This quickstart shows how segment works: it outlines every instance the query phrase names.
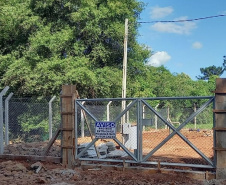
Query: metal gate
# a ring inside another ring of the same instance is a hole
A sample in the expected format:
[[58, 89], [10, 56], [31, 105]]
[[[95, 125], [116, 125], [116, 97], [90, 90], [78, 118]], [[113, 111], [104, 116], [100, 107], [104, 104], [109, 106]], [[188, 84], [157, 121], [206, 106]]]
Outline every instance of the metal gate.
[[[75, 130], [76, 136], [75, 140], [76, 148], [76, 159], [88, 161], [109, 162], [124, 162], [133, 164], [148, 165], [177, 166], [184, 167], [207, 168], [215, 168], [215, 155], [213, 149], [215, 145], [214, 134], [212, 131], [214, 120], [213, 109], [214, 97], [169, 97], [147, 98], [131, 98], [123, 99], [119, 98], [111, 99], [77, 99], [75, 103]], [[122, 110], [122, 103], [126, 104], [126, 108]], [[104, 125], [101, 128], [97, 125]]]

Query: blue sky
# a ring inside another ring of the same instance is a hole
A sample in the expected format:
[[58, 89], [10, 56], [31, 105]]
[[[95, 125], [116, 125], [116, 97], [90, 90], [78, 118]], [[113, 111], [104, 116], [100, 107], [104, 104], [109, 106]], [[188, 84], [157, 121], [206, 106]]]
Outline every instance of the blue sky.
[[[153, 55], [149, 60], [148, 65], [158, 66], [163, 64], [172, 73], [184, 73], [190, 76], [194, 80], [196, 80], [196, 76], [201, 75], [200, 68], [208, 67], [214, 65], [218, 67], [223, 65], [223, 58], [226, 54], [226, 16], [195, 21], [178, 23], [144, 23], [140, 25], [138, 39], [139, 43], [145, 44], [153, 51]], [[171, 21], [178, 20], [193, 19], [224, 14], [226, 15], [226, 0], [140, 0], [147, 4], [146, 5], [145, 9], [141, 14], [140, 21], [148, 22], [155, 21]], [[226, 72], [221, 77], [226, 79]]]

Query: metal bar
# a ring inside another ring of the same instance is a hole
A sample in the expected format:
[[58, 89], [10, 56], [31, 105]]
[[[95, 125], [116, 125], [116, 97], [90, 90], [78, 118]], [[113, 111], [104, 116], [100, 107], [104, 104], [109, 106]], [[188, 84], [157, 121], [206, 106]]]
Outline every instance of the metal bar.
[[126, 109], [119, 114], [115, 119], [113, 122], [117, 122], [130, 108], [137, 102], [137, 99], [131, 103], [127, 108], [126, 106]]
[[80, 99], [75, 101], [80, 101], [78, 102], [83, 101], [109, 101], [107, 102], [112, 101], [123, 101], [124, 100], [128, 101], [131, 100], [129, 101], [137, 100], [137, 98], [98, 98], [94, 99]]
[[171, 123], [166, 120], [153, 108], [145, 101], [142, 100], [143, 103], [156, 115], [168, 126], [174, 131], [178, 131], [180, 130], [191, 120], [202, 111], [212, 102], [214, 98], [213, 98], [209, 100], [204, 104], [203, 105], [203, 106], [199, 108], [197, 112], [195, 112], [192, 114], [191, 115], [189, 118], [176, 129]]
[[94, 117], [96, 116], [94, 116], [81, 104], [77, 99], [76, 102], [89, 116], [95, 121], [97, 122], [100, 121], [96, 118]]
[[3, 134], [3, 101], [2, 99], [4, 95], [5, 95], [9, 88], [9, 86], [7, 86], [1, 91], [0, 96], [0, 154], [3, 154], [4, 153], [4, 149]]
[[[155, 129], [157, 130], [158, 129], [157, 120], [158, 118], [156, 114], [155, 117]], [[158, 103], [155, 107], [156, 112], [159, 105]]]
[[[168, 100], [183, 99], [210, 99], [214, 97], [215, 96], [186, 96], [188, 97], [184, 96], [182, 97], [156, 97], [142, 98], [142, 100]], [[99, 98], [95, 99], [80, 99], [75, 101], [120, 101], [125, 100], [130, 101], [128, 100], [134, 101], [132, 100], [137, 100], [137, 98]]]
[[[184, 167], [199, 168], [213, 169], [214, 167], [211, 165], [205, 165], [191, 164], [176, 163], [174, 163], [161, 162], [159, 163], [163, 166], [175, 166]], [[140, 164], [153, 164], [158, 165], [158, 162], [143, 162]]]
[[[204, 159], [211, 165], [213, 165], [212, 161], [208, 158], [197, 148], [184, 136], [179, 132], [187, 123], [200, 113], [212, 102], [214, 98], [212, 98], [204, 104], [203, 105], [203, 106], [198, 109], [196, 113], [195, 111], [190, 117], [186, 119], [184, 123], [182, 123], [176, 130], [174, 126], [168, 125], [172, 127], [173, 132], [169, 135], [158, 145], [148, 154], [147, 154], [143, 160], [144, 161], [145, 161], [150, 157], [159, 149], [169, 140], [176, 134], [180, 136], [190, 147], [194, 150]], [[146, 105], [154, 112], [156, 112], [152, 107], [147, 104]], [[159, 118], [166, 123], [168, 122], [163, 118], [160, 116]]]
[[143, 98], [143, 100], [179, 100], [182, 99], [180, 100], [185, 99], [210, 99], [215, 97], [213, 96], [187, 96], [189, 97], [184, 96], [182, 97], [159, 97], [147, 98]]
[[99, 139], [95, 138], [93, 139], [95, 140], [91, 140], [93, 141], [89, 143], [77, 156], [76, 159], [81, 157], [93, 144], [94, 146], [94, 143]]
[[197, 111], [192, 113], [189, 118], [186, 119], [185, 122], [180, 125], [177, 129], [179, 131], [180, 130], [190, 121], [196, 116], [202, 112], [209, 104], [213, 102], [214, 98], [214, 97], [210, 99], [200, 107]]
[[136, 157], [135, 158], [134, 154], [131, 153], [120, 141], [116, 138], [113, 140], [120, 146], [121, 146], [124, 151], [131, 157], [136, 161], [138, 161]]
[[75, 119], [74, 123], [75, 123], [74, 127], [75, 131], [75, 158], [76, 160], [78, 153], [78, 149], [77, 151], [78, 147], [77, 149], [78, 143], [78, 106], [76, 102], [77, 101], [74, 101], [75, 113], [74, 119]]
[[142, 160], [142, 152], [143, 154], [142, 149], [142, 118], [143, 114], [142, 116], [143, 113], [141, 100], [139, 99], [137, 103], [137, 154], [138, 162], [141, 162]]
[[[81, 111], [81, 137], [84, 138], [84, 116], [82, 108]], [[85, 103], [85, 102], [84, 100], [82, 103], [83, 107]]]
[[5, 145], [8, 145], [9, 143], [9, 101], [13, 95], [13, 93], [10, 93], [6, 99], [5, 100]]
[[[190, 164], [178, 163], [174, 163], [160, 162], [161, 165], [166, 166], [177, 166], [182, 167], [199, 168], [210, 169], [214, 169], [214, 167], [210, 165], [206, 165]], [[105, 162], [119, 163], [121, 162], [122, 164], [123, 160], [119, 160], [105, 159], [95, 159], [96, 160], [94, 161]], [[153, 165], [158, 165], [158, 162], [141, 162], [138, 164]], [[84, 161], [91, 161], [95, 160], [92, 158], [79, 158], [79, 160]], [[129, 160], [125, 160], [126, 163], [137, 164], [137, 162], [135, 161]]]
[[162, 117], [161, 114], [160, 114], [145, 101], [143, 99], [142, 101], [156, 116], [157, 114], [157, 118], [158, 117], [169, 127], [173, 130], [175, 131], [176, 130], [174, 126], [169, 122]]
[[56, 96], [53, 96], [51, 100], [49, 102], [49, 140], [51, 140], [52, 136], [52, 125], [53, 119], [52, 116], [53, 118], [52, 106], [52, 102], [55, 100]]

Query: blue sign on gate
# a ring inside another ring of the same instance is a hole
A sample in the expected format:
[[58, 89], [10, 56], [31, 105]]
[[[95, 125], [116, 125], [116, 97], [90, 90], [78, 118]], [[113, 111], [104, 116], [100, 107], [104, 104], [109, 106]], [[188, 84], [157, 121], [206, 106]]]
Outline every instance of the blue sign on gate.
[[95, 125], [95, 136], [96, 138], [107, 139], [114, 139], [116, 136], [116, 126], [115, 122], [96, 122]]

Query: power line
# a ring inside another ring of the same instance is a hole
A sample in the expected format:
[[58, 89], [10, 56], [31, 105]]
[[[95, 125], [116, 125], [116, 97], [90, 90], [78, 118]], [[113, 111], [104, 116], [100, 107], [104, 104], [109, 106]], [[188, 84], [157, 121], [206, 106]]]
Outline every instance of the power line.
[[220, 15], [210, 16], [198, 18], [192, 19], [177, 20], [173, 21], [151, 21], [137, 22], [140, 23], [171, 23], [184, 22], [188, 22], [200, 20], [213, 18], [226, 16], [226, 14], [222, 14]]

